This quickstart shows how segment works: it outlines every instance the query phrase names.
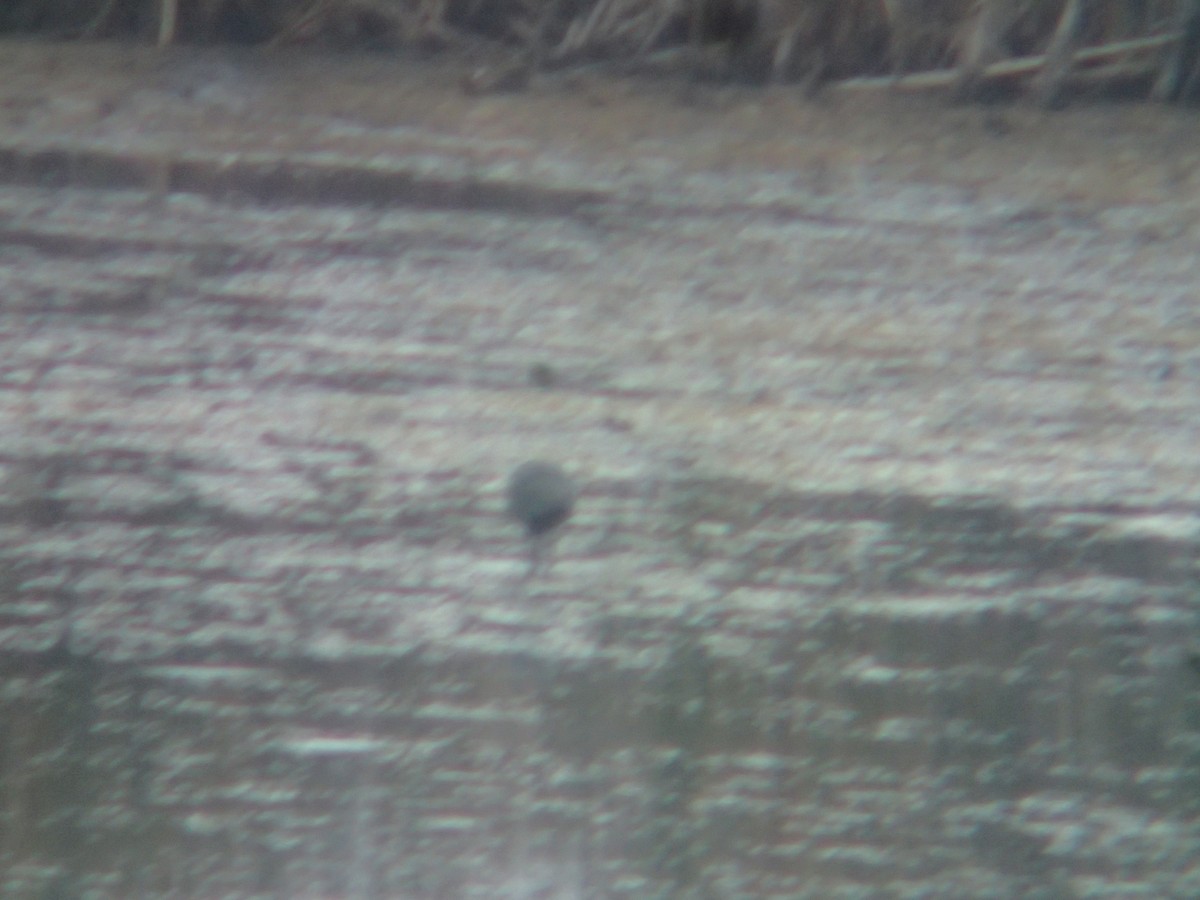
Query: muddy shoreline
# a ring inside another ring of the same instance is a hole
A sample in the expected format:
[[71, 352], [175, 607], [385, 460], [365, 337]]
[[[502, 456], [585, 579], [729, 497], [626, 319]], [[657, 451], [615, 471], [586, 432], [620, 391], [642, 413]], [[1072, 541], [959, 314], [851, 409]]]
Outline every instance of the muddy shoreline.
[[[1, 894], [16, 897], [653, 897], [1096, 896], [1195, 897], [1200, 693], [1192, 665], [1200, 555], [1199, 372], [1200, 119], [1186, 111], [1108, 103], [1049, 114], [1023, 106], [952, 107], [936, 96], [830, 95], [628, 79], [545, 80], [520, 95], [467, 96], [454, 63], [399, 58], [7, 42], [0, 53], [0, 575]], [[504, 514], [504, 484], [514, 466], [532, 457], [558, 460], [582, 489], [547, 572], [526, 583], [523, 534]]]

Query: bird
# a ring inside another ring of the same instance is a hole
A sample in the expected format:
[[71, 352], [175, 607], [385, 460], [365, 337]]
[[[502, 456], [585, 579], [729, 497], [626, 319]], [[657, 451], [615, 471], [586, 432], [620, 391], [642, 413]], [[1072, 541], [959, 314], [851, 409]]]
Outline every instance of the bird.
[[537, 570], [557, 528], [569, 518], [574, 506], [577, 490], [573, 481], [559, 465], [535, 459], [518, 466], [511, 474], [508, 484], [508, 515], [524, 526], [531, 548], [530, 577]]

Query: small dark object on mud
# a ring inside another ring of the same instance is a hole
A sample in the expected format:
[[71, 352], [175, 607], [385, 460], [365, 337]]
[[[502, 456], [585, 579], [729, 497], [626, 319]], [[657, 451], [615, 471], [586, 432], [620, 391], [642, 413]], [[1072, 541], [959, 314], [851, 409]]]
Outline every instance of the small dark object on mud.
[[557, 375], [554, 369], [547, 363], [540, 362], [532, 365], [529, 370], [529, 380], [535, 386], [543, 388], [549, 388], [554, 387], [557, 381]]
[[531, 578], [537, 572], [552, 542], [554, 530], [570, 516], [576, 496], [576, 488], [569, 476], [558, 465], [542, 461], [531, 461], [519, 466], [510, 477], [508, 488], [508, 514], [525, 526], [530, 542], [530, 566], [525, 578]]
[[508, 514], [523, 523], [530, 538], [537, 538], [548, 533], [568, 518], [574, 505], [575, 487], [568, 475], [556, 464], [540, 461], [532, 461], [519, 466], [510, 477], [508, 489]]

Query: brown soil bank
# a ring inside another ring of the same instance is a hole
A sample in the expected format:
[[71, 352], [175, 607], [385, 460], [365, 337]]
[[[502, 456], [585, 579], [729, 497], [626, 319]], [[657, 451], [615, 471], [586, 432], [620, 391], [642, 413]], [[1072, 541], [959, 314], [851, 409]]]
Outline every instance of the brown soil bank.
[[[1200, 895], [1200, 673], [1195, 672], [1200, 501], [1195, 422], [1200, 421], [1200, 121], [1185, 112], [1143, 105], [1079, 106], [1054, 116], [1025, 107], [949, 107], [939, 98], [833, 90], [814, 103], [797, 91], [582, 75], [536, 78], [522, 94], [465, 94], [461, 62], [275, 51], [10, 42], [0, 46], [0, 889], [4, 897], [472, 898], [1193, 897]], [[559, 463], [579, 491], [550, 556], [530, 580], [525, 534], [505, 513], [508, 475], [530, 458]]]

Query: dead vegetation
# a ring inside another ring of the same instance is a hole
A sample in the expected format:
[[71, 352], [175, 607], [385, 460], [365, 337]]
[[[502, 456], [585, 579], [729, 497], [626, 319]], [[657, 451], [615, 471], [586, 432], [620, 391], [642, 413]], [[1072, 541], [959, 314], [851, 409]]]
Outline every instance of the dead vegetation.
[[484, 46], [507, 48], [514, 62], [503, 71], [488, 72], [470, 86], [477, 89], [524, 86], [532, 74], [589, 65], [665, 67], [704, 77], [799, 83], [812, 90], [827, 82], [855, 78], [859, 87], [885, 86], [914, 73], [941, 72], [943, 77], [910, 79], [908, 87], [952, 84], [961, 96], [976, 96], [1029, 84], [1047, 105], [1061, 100], [1072, 82], [1098, 82], [1111, 88], [1131, 85], [1169, 100], [1195, 100], [1200, 94], [1200, 0], [18, 0], [0, 12], [0, 29], [86, 38], [130, 36], [160, 44], [229, 42], [276, 45], [304, 44], [467, 51]]

